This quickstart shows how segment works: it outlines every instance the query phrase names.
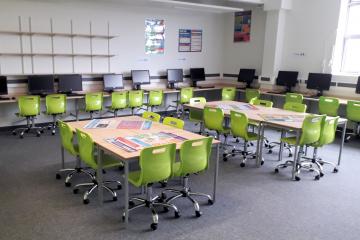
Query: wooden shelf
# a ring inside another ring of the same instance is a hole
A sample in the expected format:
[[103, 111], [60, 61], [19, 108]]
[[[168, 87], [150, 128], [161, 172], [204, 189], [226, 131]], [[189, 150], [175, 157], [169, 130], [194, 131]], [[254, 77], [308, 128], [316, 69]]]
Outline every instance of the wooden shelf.
[[70, 57], [113, 57], [116, 55], [102, 54], [74, 54], [68, 53], [70, 54], [64, 53], [53, 53], [55, 54], [49, 53], [0, 53], [0, 56], [38, 56], [51, 57], [55, 56]]
[[30, 35], [49, 36], [57, 36], [70, 37], [74, 37], [93, 38], [99, 38], [108, 39], [112, 39], [118, 37], [115, 35], [100, 35], [80, 34], [62, 33], [54, 33], [36, 32], [25, 32], [7, 31], [0, 31], [0, 34], [17, 35], [26, 35], [30, 36]]

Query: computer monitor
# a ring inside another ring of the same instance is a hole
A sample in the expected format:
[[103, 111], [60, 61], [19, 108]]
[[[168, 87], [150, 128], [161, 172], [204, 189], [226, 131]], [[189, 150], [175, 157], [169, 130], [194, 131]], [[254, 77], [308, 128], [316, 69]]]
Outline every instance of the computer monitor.
[[309, 89], [313, 89], [318, 90], [318, 94], [316, 95], [320, 96], [322, 95], [324, 90], [328, 90], [330, 89], [332, 76], [331, 74], [321, 73], [309, 73], [307, 83], [307, 88]]
[[204, 68], [190, 68], [190, 77], [192, 82], [192, 86], [195, 87], [197, 86], [197, 82], [200, 81], [204, 81], [206, 80], [205, 76], [205, 72]]
[[58, 85], [58, 91], [61, 93], [71, 93], [74, 91], [82, 91], [82, 79], [81, 75], [77, 74], [68, 74], [66, 75], [59, 75], [58, 78], [59, 82]]
[[53, 93], [54, 91], [54, 76], [52, 75], [31, 75], [33, 76], [28, 76], [28, 90], [30, 94], [38, 94], [45, 95], [49, 93]]
[[297, 82], [298, 82], [297, 77], [298, 79], [298, 72], [296, 71], [279, 71], [276, 80], [276, 85], [281, 86], [285, 86], [286, 88], [286, 92], [291, 92], [291, 88], [295, 86], [296, 86]]
[[252, 83], [255, 77], [255, 69], [240, 69], [238, 77], [238, 82], [244, 82], [246, 83], [246, 87], [249, 88], [251, 87], [251, 83]]
[[356, 87], [356, 93], [359, 94], [360, 94], [360, 77], [359, 75]]
[[183, 82], [183, 69], [167, 69], [167, 79], [170, 90], [174, 88], [174, 84], [179, 82]]
[[104, 90], [110, 92], [114, 91], [116, 89], [122, 89], [124, 88], [123, 83], [123, 75], [121, 74], [107, 74], [103, 76], [104, 82]]
[[139, 90], [141, 85], [146, 84], [150, 84], [150, 77], [149, 70], [131, 70], [131, 74], [133, 83], [133, 88]]
[[0, 95], [6, 95], [8, 94], [7, 81], [7, 77], [5, 76], [0, 76]]

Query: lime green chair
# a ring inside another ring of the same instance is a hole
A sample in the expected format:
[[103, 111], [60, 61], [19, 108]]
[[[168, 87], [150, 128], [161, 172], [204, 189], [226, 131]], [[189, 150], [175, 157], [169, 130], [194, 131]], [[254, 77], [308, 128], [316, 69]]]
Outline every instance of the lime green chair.
[[252, 98], [249, 103], [255, 105], [266, 107], [271, 108], [273, 107], [273, 103], [272, 101], [257, 99], [259, 98]]
[[323, 166], [321, 165], [328, 164], [332, 166], [333, 166], [333, 171], [334, 173], [338, 172], [337, 164], [335, 164], [331, 162], [323, 160], [322, 159], [318, 157], [317, 152], [318, 148], [319, 148], [332, 143], [335, 139], [335, 136], [339, 117], [327, 117], [323, 123], [323, 124], [321, 128], [321, 132], [320, 137], [318, 141], [307, 146], [313, 147], [314, 149], [312, 158], [310, 158], [304, 157], [305, 161], [309, 161], [309, 164], [315, 163], [318, 168], [320, 172], [320, 177], [324, 176], [323, 170]]
[[[213, 204], [213, 200], [211, 196], [207, 194], [196, 192], [191, 192], [189, 184], [189, 175], [198, 173], [207, 170], [209, 166], [209, 159], [211, 155], [211, 148], [213, 137], [208, 137], [203, 139], [189, 140], [185, 141], [181, 146], [180, 153], [180, 161], [173, 163], [172, 177], [181, 177], [183, 180], [183, 185], [181, 189], [165, 189], [162, 193], [160, 198], [169, 204], [175, 200], [181, 197], [186, 198], [191, 201], [194, 207], [195, 211], [195, 216], [199, 217], [203, 214], [200, 210], [199, 204], [193, 197], [195, 196], [204, 197], [208, 200], [208, 204]], [[165, 193], [165, 192], [175, 193], [176, 194], [168, 198]]]
[[[160, 198], [160, 196], [153, 196], [152, 185], [154, 183], [166, 180], [171, 177], [172, 171], [172, 166], [175, 160], [176, 144], [172, 143], [174, 144], [169, 144], [146, 148], [141, 151], [139, 161], [140, 170], [131, 172], [130, 171], [128, 179], [131, 184], [138, 188], [145, 187], [146, 193], [146, 198], [142, 198], [136, 197], [130, 199], [129, 204], [129, 213], [133, 210], [143, 207], [146, 207], [150, 209], [152, 213], [152, 217], [153, 221], [151, 225], [151, 230], [156, 230], [158, 225], [158, 215], [155, 209], [156, 206], [161, 206], [167, 208], [171, 208], [174, 210], [176, 219], [181, 216], [176, 206], [170, 203], [162, 202], [158, 201]], [[125, 217], [125, 212], [123, 215], [123, 220]], [[136, 201], [139, 204], [135, 204]]]
[[[82, 162], [95, 171], [98, 169], [97, 156], [96, 157], [95, 145], [90, 135], [78, 129], [76, 129], [79, 156]], [[85, 183], [77, 184], [74, 188], [72, 193], [77, 194], [80, 187], [89, 187], [90, 189], [86, 191], [83, 196], [83, 204], [89, 204], [89, 196], [96, 188], [101, 187], [107, 190], [113, 197], [113, 201], [117, 201], [117, 196], [116, 191], [108, 186], [110, 184], [117, 184], [117, 188], [118, 190], [122, 188], [121, 181], [103, 181], [102, 186], [99, 185], [95, 176], [91, 183]], [[118, 160], [113, 158], [109, 155], [103, 153], [102, 162], [102, 168], [105, 169], [116, 167], [121, 167], [123, 164]]]
[[45, 100], [46, 108], [46, 114], [52, 116], [53, 120], [51, 124], [49, 124], [47, 128], [52, 131], [52, 135], [55, 135], [56, 131], [57, 117], [62, 114], [66, 113], [66, 95], [62, 94], [50, 94], [52, 95], [47, 95]]
[[222, 109], [218, 108], [209, 107], [205, 106], [203, 115], [204, 121], [204, 127], [209, 130], [214, 132], [215, 130], [216, 134], [215, 136], [217, 140], [220, 140], [220, 135], [224, 135], [224, 140], [222, 144], [221, 143], [221, 147], [224, 151], [223, 156], [227, 155], [227, 153], [225, 153], [225, 146], [230, 146], [227, 144], [227, 140], [230, 133], [230, 129], [224, 126], [224, 113]]
[[[195, 125], [200, 124], [199, 134], [202, 134], [203, 130], [203, 110], [190, 109], [189, 114], [189, 121], [195, 123]], [[205, 104], [206, 102], [206, 98], [202, 97], [193, 97], [195, 98], [191, 98], [189, 104], [192, 105], [199, 103]]]
[[37, 137], [40, 137], [42, 132], [43, 132], [43, 128], [41, 127], [37, 127], [35, 126], [35, 122], [36, 116], [40, 114], [40, 96], [35, 96], [29, 95], [27, 96], [20, 96], [18, 99], [18, 103], [19, 113], [16, 113], [17, 116], [26, 119], [26, 127], [22, 127], [14, 129], [12, 132], [13, 135], [17, 135], [19, 133], [20, 138], [23, 138], [25, 133], [34, 132], [35, 132]]
[[245, 91], [245, 99], [247, 103], [248, 101], [248, 103], [254, 98], [260, 98], [260, 91], [257, 89], [251, 89], [247, 88]]
[[191, 87], [184, 87], [186, 88], [181, 88], [180, 93], [180, 99], [177, 103], [177, 114], [179, 118], [180, 116], [184, 117], [185, 112], [184, 108], [184, 104], [186, 104], [190, 103], [190, 99], [193, 98], [193, 88]]
[[[235, 147], [232, 151], [232, 152], [223, 157], [224, 162], [225, 160], [226, 162], [231, 155], [233, 157], [239, 154], [242, 156], [242, 160], [240, 165], [241, 167], [245, 167], [247, 159], [250, 158], [255, 159], [257, 154], [250, 151], [248, 151], [247, 146], [248, 148], [248, 143], [254, 141], [259, 141], [260, 139], [259, 135], [253, 132], [248, 131], [249, 125], [249, 120], [246, 114], [244, 113], [239, 112], [235, 111], [230, 111], [230, 127], [232, 136], [236, 138], [240, 138], [244, 140], [243, 150], [237, 150]], [[261, 160], [261, 165], [263, 165], [265, 160]]]
[[[56, 174], [56, 179], [61, 179], [61, 174], [63, 173], [67, 173], [65, 181], [65, 186], [70, 188], [71, 184], [71, 180], [73, 176], [80, 173], [85, 174], [90, 177], [91, 181], [95, 179], [95, 176], [90, 172], [82, 168], [81, 165], [78, 150], [78, 145], [74, 143], [74, 134], [72, 130], [68, 124], [62, 121], [58, 120], [57, 124], [58, 124], [61, 141], [61, 149], [62, 167]], [[76, 158], [76, 163], [74, 168], [65, 168], [65, 153], [64, 155], [65, 149], [71, 156]]]
[[[326, 116], [324, 115], [309, 115], [305, 117], [303, 122], [301, 134], [298, 145], [300, 147], [297, 156], [297, 162], [298, 164], [296, 168], [295, 180], [300, 181], [299, 175], [302, 168], [307, 170], [316, 172], [315, 180], [320, 180], [320, 171], [312, 165], [305, 162], [300, 162], [301, 157], [304, 155], [304, 147], [307, 145], [313, 144], [319, 141], [321, 134], [321, 130], [324, 120]], [[287, 137], [281, 138], [281, 143], [286, 143], [292, 146], [296, 146], [296, 137]], [[279, 168], [285, 168], [293, 165], [293, 160], [289, 160], [284, 163], [277, 165], [275, 169], [275, 173], [279, 172]]]
[[346, 142], [348, 142], [351, 138], [351, 136], [355, 136], [359, 135], [360, 114], [360, 101], [349, 101], [347, 102], [346, 113], [346, 118], [353, 123], [354, 123], [354, 129], [352, 133], [347, 133]]
[[338, 98], [328, 97], [321, 96], [319, 99], [319, 114], [324, 114], [328, 116], [332, 116], [334, 117], [338, 116], [338, 110], [340, 105], [339, 100]]
[[294, 93], [286, 93], [285, 99], [285, 103], [291, 103], [289, 102], [298, 103], [303, 103], [303, 96], [302, 94]]
[[182, 120], [177, 118], [171, 117], [165, 117], [163, 120], [163, 124], [169, 126], [179, 129], [184, 129], [185, 122]]
[[89, 113], [90, 115], [90, 119], [93, 119], [93, 114], [99, 112], [103, 109], [103, 94], [102, 92], [98, 92], [96, 93], [87, 93], [85, 96], [85, 111]]
[[141, 109], [143, 105], [143, 97], [144, 93], [143, 90], [131, 90], [133, 91], [129, 91], [129, 96], [128, 94], [129, 100], [129, 106], [131, 109], [131, 114], [134, 115], [135, 111]]
[[142, 118], [144, 118], [151, 121], [156, 122], [160, 122], [161, 118], [162, 117], [158, 114], [153, 112], [146, 111], [142, 113]]
[[114, 114], [114, 118], [118, 116], [118, 112], [127, 108], [128, 104], [128, 93], [127, 91], [123, 91], [121, 92], [112, 92], [111, 97], [111, 106], [108, 107], [109, 111], [110, 112]]
[[152, 90], [149, 92], [148, 99], [148, 103], [146, 104], [148, 112], [149, 110], [150, 107], [150, 111], [153, 111], [154, 108], [157, 107], [161, 106], [163, 103], [163, 90]]
[[[292, 111], [294, 112], [305, 113], [307, 109], [307, 105], [302, 103], [287, 101], [284, 105], [284, 110]], [[280, 146], [281, 143], [279, 142], [271, 142], [267, 144], [268, 152], [270, 155], [273, 151], [273, 148], [277, 147], [275, 146]], [[289, 152], [288, 156], [291, 157], [293, 156], [292, 149], [290, 145], [286, 144], [283, 144], [284, 148]], [[283, 129], [282, 131], [282, 135], [286, 134], [286, 133]]]
[[236, 88], [234, 87], [226, 87], [222, 89], [222, 98], [223, 102], [225, 100], [234, 101], [236, 96]]

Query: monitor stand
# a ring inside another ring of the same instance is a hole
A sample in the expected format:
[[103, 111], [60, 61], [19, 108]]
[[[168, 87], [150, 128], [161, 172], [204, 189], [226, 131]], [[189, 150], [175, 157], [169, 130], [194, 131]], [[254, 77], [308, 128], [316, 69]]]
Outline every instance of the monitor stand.
[[318, 90], [316, 96], [318, 97], [323, 96], [323, 90]]
[[193, 87], [197, 87], [197, 81], [194, 81], [193, 79], [191, 87], [192, 86]]
[[175, 83], [171, 82], [172, 83], [168, 83], [168, 85], [169, 89], [175, 89]]
[[141, 90], [141, 86], [138, 84], [134, 85], [133, 86], [133, 90]]

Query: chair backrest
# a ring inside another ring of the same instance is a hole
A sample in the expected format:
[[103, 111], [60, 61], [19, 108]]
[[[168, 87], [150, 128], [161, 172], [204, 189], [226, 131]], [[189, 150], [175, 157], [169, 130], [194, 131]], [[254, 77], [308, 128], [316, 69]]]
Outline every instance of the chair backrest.
[[338, 98], [328, 97], [321, 96], [319, 99], [319, 113], [322, 114], [326, 114], [327, 116], [331, 116], [335, 117], [338, 116], [338, 110], [340, 105], [339, 100]]
[[287, 102], [285, 103], [283, 108], [286, 110], [296, 112], [305, 113], [307, 108], [307, 105], [302, 103], [294, 102]]
[[223, 126], [224, 114], [223, 110], [219, 108], [209, 107], [205, 107], [204, 110], [203, 114], [204, 125], [207, 129], [212, 130], [214, 130], [220, 132], [224, 130]]
[[321, 128], [326, 115], [309, 115], [305, 117], [302, 127], [302, 131], [299, 143], [302, 146], [314, 143], [318, 141], [319, 141], [320, 136], [321, 132]]
[[257, 99], [259, 98], [254, 98], [252, 99], [251, 99], [249, 103], [255, 105], [267, 107], [272, 108], [273, 104], [273, 102], [272, 101]]
[[303, 96], [302, 94], [294, 93], [286, 93], [285, 99], [285, 103], [293, 102], [298, 103], [303, 103]]
[[40, 96], [37, 96], [30, 95], [26, 96], [20, 96], [18, 99], [19, 115], [23, 117], [30, 116], [35, 116], [40, 114]]
[[45, 105], [46, 103], [46, 113], [50, 115], [53, 114], [61, 114], [66, 112], [66, 95], [62, 94], [52, 94], [46, 96]]
[[[203, 110], [191, 109], [190, 108], [189, 116], [189, 120], [192, 121], [202, 121], [203, 119]], [[195, 98], [191, 98], [189, 103], [191, 104], [202, 103], [206, 103], [206, 98], [202, 97], [193, 97]]]
[[222, 100], [231, 100], [231, 101], [235, 100], [236, 92], [236, 88], [234, 87], [224, 87], [222, 90]]
[[60, 120], [58, 120], [58, 125], [61, 139], [61, 143], [64, 149], [70, 153], [71, 155], [76, 156], [78, 155], [77, 150], [75, 149], [73, 141], [74, 141], [74, 134], [72, 130], [68, 124]]
[[153, 90], [149, 92], [148, 100], [148, 104], [151, 106], [160, 106], [162, 104], [163, 100], [163, 91], [161, 90]]
[[141, 107], [143, 104], [143, 90], [133, 90], [128, 92], [129, 96], [128, 94], [129, 100], [129, 107], [133, 108], [137, 107]]
[[121, 92], [113, 92], [111, 95], [111, 109], [115, 110], [122, 109], [126, 108], [127, 106], [127, 98], [128, 93], [125, 91]]
[[182, 143], [180, 150], [180, 166], [179, 170], [180, 172], [180, 176], [185, 176], [189, 174], [193, 174], [207, 169], [209, 165], [209, 159], [211, 155], [211, 147], [213, 139], [214, 138], [210, 137], [205, 138], [192, 140], [188, 140]]
[[339, 117], [328, 117], [324, 120], [323, 124], [321, 128], [321, 132], [320, 137], [318, 143], [319, 146], [321, 146], [332, 143], [334, 141]]
[[147, 111], [146, 111], [142, 113], [142, 118], [144, 118], [151, 121], [156, 122], [160, 122], [161, 116], [158, 114], [153, 112]]
[[177, 118], [171, 117], [165, 117], [163, 120], [163, 124], [169, 126], [174, 127], [179, 129], [183, 129], [184, 128], [184, 124], [185, 124], [183, 120]]
[[189, 103], [190, 100], [193, 96], [193, 88], [191, 87], [184, 87], [186, 88], [181, 88], [180, 93], [180, 103], [183, 104]]
[[248, 101], [248, 104], [251, 100], [251, 99], [255, 98], [259, 98], [260, 96], [260, 91], [257, 89], [253, 89], [247, 88], [245, 91], [245, 98], [247, 103]]
[[94, 169], [97, 169], [98, 166], [94, 155], [94, 143], [91, 137], [86, 133], [78, 129], [76, 129], [77, 138], [79, 150], [79, 156], [80, 158], [85, 164]]
[[348, 120], [359, 123], [360, 121], [360, 101], [348, 101], [347, 103], [346, 112], [346, 116]]
[[103, 104], [103, 93], [101, 92], [97, 92], [99, 93], [87, 93], [85, 96], [85, 110], [88, 111], [98, 111], [102, 110]]
[[248, 127], [249, 121], [247, 116], [245, 113], [233, 111], [231, 109], [230, 114], [230, 126], [231, 132], [234, 137], [240, 137], [246, 140], [248, 139]]
[[172, 166], [175, 160], [176, 148], [176, 143], [171, 143], [173, 144], [169, 144], [151, 147], [145, 148], [141, 151], [140, 156], [139, 162], [140, 168], [140, 176], [139, 181], [140, 185], [145, 185], [156, 182], [162, 181], [167, 179], [171, 176], [172, 172]]

